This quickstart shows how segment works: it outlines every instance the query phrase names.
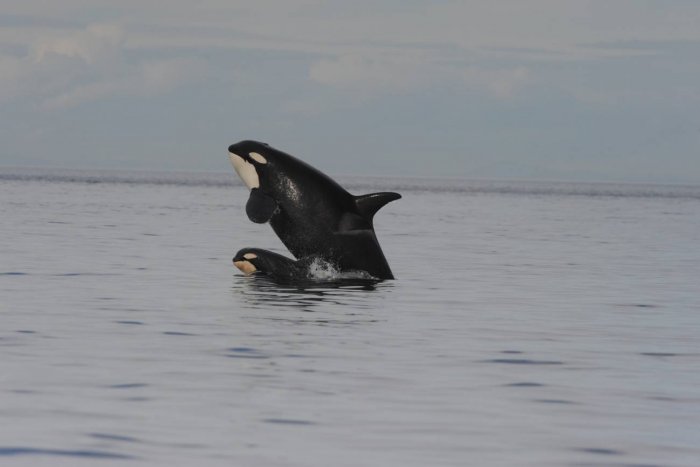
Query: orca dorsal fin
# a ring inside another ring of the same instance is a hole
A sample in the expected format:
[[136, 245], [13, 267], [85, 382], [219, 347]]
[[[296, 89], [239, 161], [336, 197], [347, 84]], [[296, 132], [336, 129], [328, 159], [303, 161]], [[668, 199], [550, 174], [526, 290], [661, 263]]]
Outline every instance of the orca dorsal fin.
[[390, 202], [401, 198], [400, 194], [392, 192], [381, 192], [377, 193], [373, 193], [364, 195], [355, 196], [355, 201], [359, 214], [367, 220], [371, 222], [376, 212], [385, 205]]

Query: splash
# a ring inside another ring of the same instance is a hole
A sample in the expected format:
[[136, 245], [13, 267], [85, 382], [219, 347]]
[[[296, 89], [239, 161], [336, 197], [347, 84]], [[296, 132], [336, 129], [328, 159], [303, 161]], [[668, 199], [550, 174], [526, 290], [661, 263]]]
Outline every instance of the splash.
[[311, 262], [309, 263], [307, 272], [309, 279], [322, 280], [334, 280], [339, 278], [341, 273], [337, 267], [333, 264], [320, 258], [313, 258]]
[[340, 271], [336, 265], [321, 258], [317, 257], [312, 259], [308, 266], [307, 273], [307, 278], [318, 281], [331, 281], [349, 279], [365, 279], [370, 280], [375, 278], [365, 271], [358, 270], [346, 271]]

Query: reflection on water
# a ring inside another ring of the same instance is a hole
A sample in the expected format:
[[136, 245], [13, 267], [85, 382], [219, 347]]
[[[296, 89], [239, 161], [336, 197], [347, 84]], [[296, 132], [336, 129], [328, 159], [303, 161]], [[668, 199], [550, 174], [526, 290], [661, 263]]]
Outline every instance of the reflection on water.
[[377, 315], [377, 310], [385, 300], [390, 300], [394, 287], [393, 281], [385, 281], [362, 279], [339, 279], [328, 281], [309, 280], [297, 281], [277, 281], [265, 275], [256, 275], [248, 276], [234, 275], [231, 290], [236, 303], [244, 305], [241, 316], [249, 321], [284, 323], [294, 325], [330, 326], [340, 328], [377, 322], [381, 321]]
[[322, 304], [343, 305], [352, 305], [359, 308], [368, 308], [372, 302], [366, 298], [368, 293], [382, 292], [386, 293], [392, 289], [392, 281], [382, 281], [374, 279], [351, 279], [315, 280], [308, 279], [302, 280], [278, 280], [266, 275], [241, 276], [237, 275], [233, 279], [232, 292], [254, 308], [279, 307], [288, 307], [299, 308], [311, 312], [315, 306]]

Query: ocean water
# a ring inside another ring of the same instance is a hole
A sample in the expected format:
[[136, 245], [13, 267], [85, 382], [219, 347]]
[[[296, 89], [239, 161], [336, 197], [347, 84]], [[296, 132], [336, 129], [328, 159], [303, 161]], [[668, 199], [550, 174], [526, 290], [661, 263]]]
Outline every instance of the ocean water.
[[230, 260], [239, 247], [261, 247], [288, 254], [267, 225], [254, 225], [245, 218], [246, 189], [235, 183], [235, 174], [147, 174], [2, 169], [0, 183], [0, 466], [184, 465], [219, 466], [700, 466], [700, 187], [352, 178], [340, 179], [353, 193], [396, 189], [404, 198], [384, 207], [376, 217], [376, 231], [397, 280], [376, 283], [357, 281], [278, 285], [263, 278], [241, 276]]

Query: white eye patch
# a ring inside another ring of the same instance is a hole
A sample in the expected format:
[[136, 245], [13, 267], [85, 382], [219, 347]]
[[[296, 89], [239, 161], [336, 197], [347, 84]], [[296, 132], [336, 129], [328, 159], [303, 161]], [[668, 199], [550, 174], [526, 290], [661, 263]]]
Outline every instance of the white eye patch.
[[261, 164], [267, 164], [267, 161], [265, 157], [260, 154], [256, 152], [250, 152], [249, 155], [253, 160]]
[[253, 259], [257, 258], [257, 255], [253, 253], [247, 253], [242, 256], [246, 259]]
[[229, 152], [229, 158], [236, 172], [249, 189], [259, 188], [259, 178], [254, 166], [250, 163], [246, 161], [240, 156], [232, 152]]

